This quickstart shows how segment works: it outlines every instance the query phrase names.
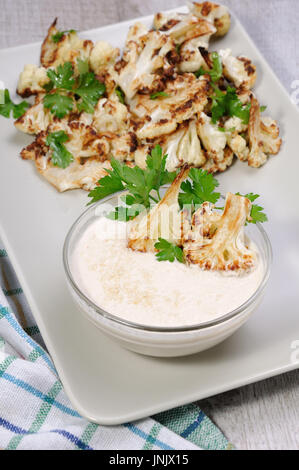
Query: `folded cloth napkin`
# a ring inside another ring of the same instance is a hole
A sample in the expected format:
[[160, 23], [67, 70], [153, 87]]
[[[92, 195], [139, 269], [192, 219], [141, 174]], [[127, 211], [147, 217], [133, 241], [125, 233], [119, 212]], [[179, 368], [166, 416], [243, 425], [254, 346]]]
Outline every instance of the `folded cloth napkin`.
[[0, 246], [0, 449], [61, 450], [75, 449], [94, 450], [134, 450], [151, 449], [155, 450], [228, 449], [233, 448], [220, 431], [195, 404], [178, 408], [140, 421], [119, 426], [103, 427], [87, 421], [75, 411], [65, 393], [54, 366], [47, 352], [26, 300], [11, 266], [6, 251]]

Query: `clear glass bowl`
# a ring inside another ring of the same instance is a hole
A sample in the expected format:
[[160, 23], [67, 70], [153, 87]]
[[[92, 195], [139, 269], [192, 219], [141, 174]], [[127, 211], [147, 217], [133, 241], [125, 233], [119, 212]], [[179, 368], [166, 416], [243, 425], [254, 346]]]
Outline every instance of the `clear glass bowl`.
[[70, 260], [74, 249], [86, 228], [98, 218], [105, 216], [118, 204], [119, 192], [102, 200], [88, 208], [76, 221], [71, 228], [66, 238], [63, 251], [63, 260], [68, 286], [75, 301], [85, 315], [99, 328], [126, 348], [142, 354], [167, 357], [193, 354], [207, 349], [216, 345], [234, 333], [249, 317], [261, 302], [270, 273], [272, 261], [272, 248], [268, 237], [261, 224], [249, 224], [246, 228], [246, 233], [257, 246], [264, 266], [264, 275], [260, 284], [252, 296], [245, 302], [237, 308], [226, 314], [214, 320], [195, 325], [179, 327], [153, 327], [131, 322], [109, 313], [104, 310], [87, 297], [75, 280], [72, 273]]

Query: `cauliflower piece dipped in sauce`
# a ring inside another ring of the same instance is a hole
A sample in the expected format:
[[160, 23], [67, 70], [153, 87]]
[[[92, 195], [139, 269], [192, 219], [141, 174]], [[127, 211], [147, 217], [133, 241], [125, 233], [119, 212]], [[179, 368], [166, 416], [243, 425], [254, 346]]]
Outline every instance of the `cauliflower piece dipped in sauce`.
[[209, 203], [204, 203], [201, 208], [196, 211], [192, 218], [191, 228], [187, 234], [183, 247], [186, 260], [190, 263], [199, 265], [202, 269], [223, 271], [248, 270], [254, 267], [256, 259], [256, 253], [247, 246], [243, 230], [246, 221], [250, 216], [251, 204], [250, 200], [245, 197], [228, 193], [226, 198], [224, 211], [222, 215], [213, 210]]

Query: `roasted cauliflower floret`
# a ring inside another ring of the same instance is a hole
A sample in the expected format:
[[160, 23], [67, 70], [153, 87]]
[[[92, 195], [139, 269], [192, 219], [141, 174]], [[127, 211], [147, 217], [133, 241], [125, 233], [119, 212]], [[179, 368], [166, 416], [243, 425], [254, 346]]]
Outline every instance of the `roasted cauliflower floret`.
[[20, 75], [17, 88], [17, 92], [20, 96], [24, 98], [44, 92], [43, 86], [49, 82], [49, 79], [47, 75], [47, 71], [44, 67], [40, 67], [30, 64], [26, 64], [23, 71]]
[[116, 95], [110, 95], [109, 99], [106, 98], [100, 99], [95, 108], [92, 121], [92, 126], [99, 132], [114, 132], [114, 133], [126, 131], [128, 129], [129, 113], [127, 107], [121, 103]]
[[226, 146], [227, 142], [227, 137], [225, 132], [220, 131], [217, 124], [212, 123], [211, 118], [202, 112], [199, 116], [197, 123], [197, 131], [203, 145], [206, 150], [208, 158], [213, 160], [216, 164], [224, 160], [224, 150]]
[[[222, 216], [218, 219], [206, 210], [206, 206], [200, 209], [194, 214], [191, 229], [185, 242], [183, 247], [185, 258], [189, 263], [196, 264], [202, 268], [208, 270], [227, 271], [244, 270], [246, 271], [254, 267], [256, 262], [256, 253], [247, 245], [243, 230], [246, 221], [250, 214], [251, 206], [251, 202], [245, 197], [228, 193], [226, 198], [225, 207]], [[209, 225], [209, 218], [213, 217], [212, 223]]]
[[123, 135], [113, 135], [111, 141], [111, 149], [110, 151], [112, 156], [116, 159], [123, 162], [126, 161], [134, 161], [135, 156], [135, 152], [138, 147], [138, 142], [136, 136], [132, 131], [128, 133]]
[[97, 74], [101, 72], [101, 71], [109, 66], [113, 65], [115, 63], [120, 52], [118, 48], [115, 48], [107, 42], [103, 41], [98, 41], [94, 46], [91, 52], [90, 57], [90, 66], [92, 70]]
[[130, 27], [127, 35], [125, 45], [125, 50], [131, 41], [138, 42], [139, 38], [145, 35], [149, 32], [148, 28], [142, 23], [140, 22], [136, 22], [135, 24]]
[[209, 80], [206, 76], [198, 79], [192, 74], [182, 74], [172, 81], [168, 81], [165, 90], [166, 96], [161, 99], [152, 100], [148, 95], [137, 95], [134, 99], [130, 101], [130, 107], [131, 113], [137, 117], [137, 135], [139, 139], [153, 138], [173, 132], [176, 128], [178, 124], [190, 119], [197, 113], [201, 112], [207, 103], [207, 98], [210, 87]]
[[63, 35], [58, 42], [53, 41], [53, 36], [59, 32], [56, 27], [57, 19], [56, 19], [49, 29], [48, 34], [42, 45], [40, 61], [43, 66], [47, 68], [50, 67], [55, 67], [69, 61], [76, 67], [77, 59], [79, 58], [83, 60], [89, 59], [93, 46], [93, 41], [80, 39], [76, 32], [71, 32]]
[[279, 128], [276, 121], [269, 117], [261, 117], [260, 124], [260, 128], [264, 152], [271, 154], [277, 154], [279, 151], [283, 140], [279, 136]]
[[16, 120], [14, 124], [17, 129], [25, 133], [30, 134], [37, 134], [41, 132], [46, 130], [50, 124], [54, 121], [54, 117], [49, 110], [44, 107], [43, 100], [43, 95], [40, 94], [36, 97], [34, 105], [27, 109], [23, 116]]
[[199, 18], [192, 14], [168, 13], [156, 13], [154, 20], [154, 27], [174, 39], [177, 44], [181, 45], [195, 38], [198, 40], [198, 47], [203, 47], [207, 48], [211, 35], [216, 32], [216, 28], [209, 22]]
[[163, 238], [173, 243], [180, 244], [182, 237], [182, 215], [178, 201], [178, 196], [181, 184], [187, 177], [189, 172], [189, 168], [183, 168], [172, 184], [166, 192], [162, 200], [151, 209], [149, 213], [141, 213], [132, 223], [128, 239], [128, 247], [135, 251], [148, 252], [155, 252], [155, 243], [157, 243], [159, 238]]
[[[51, 161], [51, 151], [46, 144], [47, 134], [51, 131], [61, 130], [62, 126], [50, 126], [49, 131], [40, 132], [35, 141], [20, 152], [23, 159], [29, 159], [34, 161], [37, 169], [42, 176], [61, 192], [71, 189], [80, 189], [91, 190], [96, 184], [98, 180], [107, 174], [105, 168], [111, 168], [110, 161], [99, 158], [95, 151], [95, 141], [89, 142], [96, 136], [88, 135], [91, 129], [85, 129], [85, 148], [82, 147], [81, 137], [77, 134], [83, 131], [84, 124], [74, 123], [76, 131], [66, 124], [63, 126], [64, 130], [68, 130], [70, 141], [66, 143], [70, 152], [74, 152], [74, 160], [68, 167], [64, 169], [53, 165]], [[92, 156], [87, 158], [87, 154]]]
[[[36, 142], [38, 145], [32, 147], [34, 151], [39, 147], [39, 153], [43, 153], [49, 157], [51, 156], [51, 151], [46, 144], [46, 139], [49, 134], [60, 131], [65, 131], [69, 138], [69, 140], [64, 144], [66, 148], [78, 161], [83, 158], [95, 157], [99, 160], [103, 161], [108, 159], [110, 150], [109, 139], [102, 135], [96, 132], [94, 128], [78, 121], [73, 121], [69, 123], [66, 121], [59, 121], [51, 124], [46, 131], [39, 133], [36, 138]], [[34, 160], [36, 158], [36, 154], [31, 152], [31, 144], [27, 148], [22, 151], [21, 156], [26, 159], [30, 159]]]
[[115, 80], [122, 89], [129, 100], [140, 90], [150, 92], [158, 90], [161, 86], [162, 81], [161, 76], [156, 73], [159, 69], [166, 76], [172, 75], [175, 67], [175, 59], [177, 55], [174, 42], [171, 38], [159, 32], [151, 31], [149, 33], [139, 38], [138, 42], [134, 41], [129, 41], [122, 60], [116, 68], [118, 72], [115, 76]]
[[207, 1], [201, 3], [194, 2], [192, 3], [188, 2], [191, 13], [195, 15], [200, 18], [204, 19], [212, 23], [216, 28], [216, 36], [223, 36], [229, 31], [231, 22], [229, 13], [227, 7], [220, 5]]
[[241, 135], [238, 135], [234, 136], [230, 137], [232, 138], [228, 138], [228, 144], [230, 148], [240, 161], [247, 161], [248, 159], [249, 153], [249, 149], [247, 146], [246, 138], [245, 140]]
[[241, 86], [246, 89], [251, 89], [254, 85], [257, 77], [256, 68], [251, 61], [251, 60], [243, 56], [235, 57], [231, 55], [231, 49], [219, 50], [219, 55], [221, 59], [223, 67], [223, 75], [230, 81], [234, 83], [237, 88]]
[[208, 48], [210, 37], [216, 32], [216, 28], [208, 21], [198, 18], [192, 14], [168, 13], [156, 13], [154, 20], [154, 24], [156, 28], [173, 38], [176, 44], [180, 45], [180, 57], [179, 70], [182, 72], [196, 72], [204, 64], [204, 60], [200, 52], [199, 47]]
[[222, 160], [217, 162], [214, 161], [213, 158], [208, 158], [207, 160], [202, 167], [202, 169], [207, 171], [210, 173], [214, 173], [223, 172], [229, 167], [232, 165], [234, 157], [234, 153], [231, 148], [230, 149], [227, 145], [224, 150], [224, 156]]
[[196, 123], [194, 119], [189, 122], [184, 123], [172, 134], [163, 136], [159, 143], [162, 147], [165, 155], [167, 153], [166, 168], [169, 171], [175, 171], [178, 167], [182, 167], [186, 164], [196, 167], [200, 167], [205, 163], [206, 159], [197, 134]]
[[267, 160], [268, 154], [277, 154], [281, 146], [282, 141], [279, 137], [279, 130], [275, 121], [271, 120], [270, 118], [261, 120], [260, 113], [260, 106], [258, 101], [253, 95], [251, 98], [251, 104], [249, 124], [248, 129], [249, 148], [248, 165], [254, 167], [261, 167]]

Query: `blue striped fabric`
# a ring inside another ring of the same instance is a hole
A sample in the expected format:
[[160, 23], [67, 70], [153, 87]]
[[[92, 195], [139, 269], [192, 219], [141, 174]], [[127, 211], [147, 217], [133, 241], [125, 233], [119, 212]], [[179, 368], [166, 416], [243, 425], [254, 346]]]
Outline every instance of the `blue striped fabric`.
[[0, 449], [77, 449], [82, 450], [105, 449], [123, 449], [182, 450], [206, 448], [221, 449], [228, 449], [232, 447], [219, 430], [196, 405], [183, 407], [142, 420], [137, 423], [131, 423], [121, 426], [105, 427], [90, 423], [74, 410], [65, 393], [53, 364], [45, 349], [42, 338], [10, 264], [5, 250], [0, 247], [0, 400]]

